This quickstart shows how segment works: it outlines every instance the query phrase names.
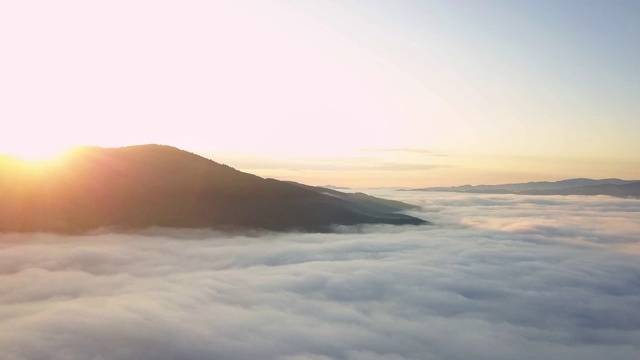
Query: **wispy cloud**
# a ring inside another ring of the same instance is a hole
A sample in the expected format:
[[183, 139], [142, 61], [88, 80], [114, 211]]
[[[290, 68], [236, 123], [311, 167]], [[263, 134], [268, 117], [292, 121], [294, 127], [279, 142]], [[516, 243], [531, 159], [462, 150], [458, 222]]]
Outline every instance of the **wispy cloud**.
[[449, 155], [436, 150], [421, 148], [371, 148], [366, 151], [378, 152], [382, 152], [411, 153], [424, 155], [438, 157], [444, 157]]

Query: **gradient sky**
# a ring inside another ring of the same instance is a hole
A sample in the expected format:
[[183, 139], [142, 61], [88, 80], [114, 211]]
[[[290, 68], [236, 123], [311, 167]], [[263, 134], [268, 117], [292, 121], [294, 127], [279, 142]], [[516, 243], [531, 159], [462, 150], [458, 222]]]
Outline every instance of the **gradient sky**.
[[73, 145], [119, 146], [146, 143], [162, 143], [193, 151], [258, 175], [322, 184], [353, 186], [412, 186], [474, 184], [586, 177], [640, 178], [640, 2], [636, 1], [107, 1], [23, 1], [0, 2], [0, 122], [0, 152], [36, 157]]

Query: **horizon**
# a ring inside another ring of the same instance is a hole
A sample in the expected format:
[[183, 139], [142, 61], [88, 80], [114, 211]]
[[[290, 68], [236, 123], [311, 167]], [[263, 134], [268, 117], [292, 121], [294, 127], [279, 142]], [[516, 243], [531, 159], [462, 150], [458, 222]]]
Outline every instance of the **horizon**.
[[[597, 178], [592, 178], [579, 176], [567, 177], [555, 179], [544, 178], [540, 179], [523, 178], [523, 180], [517, 182], [499, 181], [492, 183], [477, 183], [461, 182], [444, 185], [440, 184], [418, 185], [404, 185], [396, 183], [391, 183], [384, 185], [368, 186], [323, 182], [321, 178], [314, 177], [313, 179], [308, 177], [292, 176], [283, 175], [277, 172], [280, 176], [270, 176], [271, 170], [269, 167], [264, 167], [264, 164], [274, 160], [267, 160], [264, 162], [247, 162], [246, 159], [234, 157], [234, 154], [225, 156], [221, 156], [201, 154], [166, 144], [137, 144], [133, 145], [116, 146], [80, 145], [74, 146], [43, 156], [22, 156], [18, 154], [0, 153], [0, 157], [6, 157], [39, 167], [52, 163], [58, 162], [65, 154], [72, 153], [77, 149], [86, 148], [100, 148], [104, 149], [115, 148], [121, 148], [153, 145], [166, 146], [189, 152], [208, 159], [218, 163], [230, 166], [240, 171], [266, 178], [273, 178], [277, 180], [288, 181], [293, 181], [314, 186], [335, 186], [353, 189], [399, 188], [452, 187], [470, 185], [474, 186], [489, 185], [501, 185], [519, 183], [542, 182], [554, 182], [568, 180], [584, 179], [599, 180], [619, 180], [634, 181], [639, 179], [631, 178], [603, 177]], [[305, 171], [304, 168], [308, 168], [314, 164], [307, 162], [303, 164], [299, 160], [289, 165], [289, 169], [294, 172]], [[317, 177], [317, 171], [323, 171], [322, 166], [312, 175]], [[252, 163], [261, 165], [256, 169], [252, 167]], [[295, 169], [295, 164], [301, 165], [302, 169]], [[358, 171], [353, 169], [346, 168], [342, 170], [353, 171]], [[330, 180], [337, 177], [326, 177]], [[221, 159], [227, 159], [231, 161], [225, 161]], [[238, 160], [238, 164], [233, 162]]]
[[444, 186], [562, 180], [571, 177], [640, 179], [640, 144], [635, 139], [640, 130], [640, 73], [636, 64], [640, 54], [640, 3], [632, 1], [486, 2], [407, 1], [389, 4], [357, 1], [321, 4], [311, 1], [270, 4], [254, 1], [179, 4], [142, 1], [91, 4], [74, 1], [5, 3], [0, 6], [0, 22], [7, 35], [1, 38], [5, 48], [0, 92], [6, 100], [0, 115], [10, 125], [0, 135], [0, 153], [39, 159], [67, 147], [82, 145], [110, 147], [149, 143], [167, 144], [223, 162], [256, 175], [317, 185], [328, 183], [352, 187], [405, 186]]

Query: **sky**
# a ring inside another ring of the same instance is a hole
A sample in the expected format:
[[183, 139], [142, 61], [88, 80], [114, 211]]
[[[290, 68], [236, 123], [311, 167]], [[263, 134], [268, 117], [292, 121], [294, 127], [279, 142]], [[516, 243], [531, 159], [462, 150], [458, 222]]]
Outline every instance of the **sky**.
[[0, 2], [0, 123], [0, 152], [35, 158], [74, 145], [122, 146], [149, 143], [173, 145], [259, 175], [314, 184], [367, 187], [386, 186], [435, 186], [561, 179], [575, 177], [640, 179], [640, 47], [639, 1], [275, 1], [22, 1]]
[[561, 359], [565, 360], [638, 359], [640, 354], [640, 274], [637, 200], [597, 196], [537, 196], [377, 191], [371, 193], [423, 206], [411, 213], [434, 222], [430, 226], [370, 226], [359, 229], [343, 228], [334, 234], [264, 233], [226, 234], [203, 230], [150, 229], [139, 233], [97, 233], [74, 236], [46, 234], [0, 234], [0, 343], [3, 359], [54, 360], [78, 359], [113, 360], [213, 359], [344, 360], [462, 360]]

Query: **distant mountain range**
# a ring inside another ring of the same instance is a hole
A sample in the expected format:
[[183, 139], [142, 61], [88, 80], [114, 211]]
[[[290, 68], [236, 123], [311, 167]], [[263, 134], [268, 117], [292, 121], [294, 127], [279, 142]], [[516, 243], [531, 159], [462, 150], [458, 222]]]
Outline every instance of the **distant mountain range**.
[[623, 180], [614, 178], [597, 180], [582, 178], [577, 178], [553, 182], [534, 182], [496, 185], [467, 185], [451, 187], [433, 187], [417, 189], [404, 189], [404, 191], [442, 191], [455, 192], [478, 193], [503, 194], [547, 195], [606, 195], [620, 197], [629, 197], [640, 198], [640, 180]]
[[273, 230], [330, 231], [334, 225], [378, 224], [426, 224], [424, 220], [398, 213], [414, 207], [400, 202], [375, 198], [361, 193], [347, 194], [330, 189], [262, 178], [242, 172], [200, 156], [173, 147], [158, 145], [143, 145], [121, 148], [82, 147], [69, 152], [59, 160], [47, 166], [36, 166], [8, 157], [0, 157], [0, 231], [40, 231], [73, 233], [104, 227], [131, 229], [151, 227], [238, 229], [255, 228]]

